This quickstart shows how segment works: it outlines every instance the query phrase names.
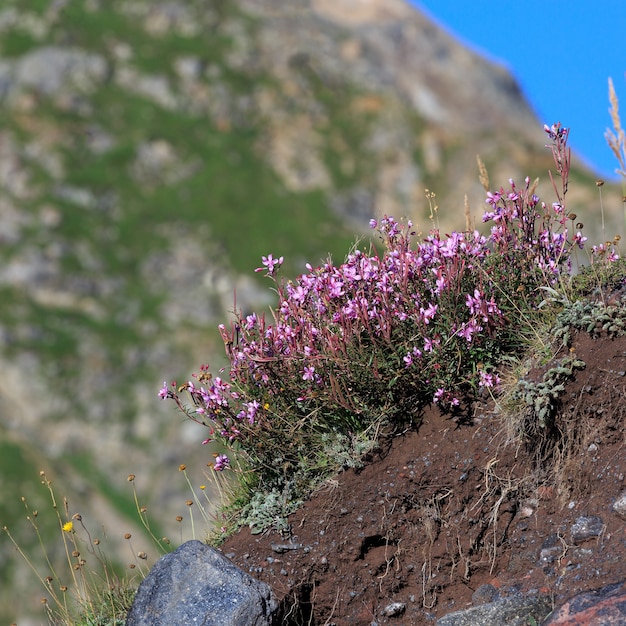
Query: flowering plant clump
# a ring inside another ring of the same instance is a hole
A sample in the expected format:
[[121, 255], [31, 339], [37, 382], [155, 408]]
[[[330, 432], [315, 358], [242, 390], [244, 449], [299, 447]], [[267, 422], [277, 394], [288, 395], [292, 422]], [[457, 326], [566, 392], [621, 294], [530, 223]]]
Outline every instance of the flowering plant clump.
[[[340, 441], [362, 451], [364, 440], [374, 442], [381, 426], [394, 430], [418, 420], [422, 408], [433, 402], [446, 411], [464, 411], [477, 392], [500, 385], [495, 367], [518, 346], [524, 325], [532, 327], [532, 312], [542, 299], [542, 287], [554, 285], [571, 271], [571, 251], [584, 246], [585, 239], [579, 230], [572, 235], [566, 225], [576, 218], [564, 210], [569, 162], [567, 130], [555, 125], [546, 129], [562, 183], [557, 202], [548, 207], [535, 195], [528, 178], [520, 189], [511, 179], [508, 189], [488, 193], [484, 222], [491, 224], [491, 233], [455, 232], [444, 236], [436, 229], [419, 241], [410, 221], [402, 222], [388, 216], [369, 222], [382, 241], [382, 251], [354, 249], [339, 266], [329, 261], [315, 268], [308, 264], [306, 272], [293, 281], [281, 281], [277, 275], [284, 258], [263, 257], [263, 267], [257, 268], [272, 280], [279, 300], [271, 316], [239, 313], [230, 325], [219, 325], [230, 364], [228, 377], [214, 376], [205, 365], [195, 379], [179, 387], [164, 384], [159, 396], [173, 399], [190, 418], [207, 426], [210, 434], [204, 443], [214, 440], [233, 450], [252, 472], [261, 491], [287, 491], [294, 500], [334, 466], [333, 445]], [[229, 468], [228, 455], [221, 455], [213, 468], [220, 471]], [[185, 403], [180, 393], [185, 392], [191, 402]]]

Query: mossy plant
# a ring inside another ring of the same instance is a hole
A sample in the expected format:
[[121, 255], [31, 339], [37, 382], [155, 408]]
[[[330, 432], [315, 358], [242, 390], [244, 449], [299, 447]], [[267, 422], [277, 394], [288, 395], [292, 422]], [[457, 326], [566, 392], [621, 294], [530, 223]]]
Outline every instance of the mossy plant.
[[566, 356], [558, 361], [555, 365], [546, 371], [540, 382], [534, 382], [522, 379], [518, 383], [517, 388], [512, 392], [511, 401], [520, 403], [524, 406], [523, 410], [526, 414], [526, 420], [528, 433], [533, 433], [535, 429], [534, 422], [540, 429], [553, 428], [554, 415], [559, 405], [559, 398], [565, 390], [565, 382], [574, 375], [575, 371], [585, 369], [585, 362], [572, 356]]

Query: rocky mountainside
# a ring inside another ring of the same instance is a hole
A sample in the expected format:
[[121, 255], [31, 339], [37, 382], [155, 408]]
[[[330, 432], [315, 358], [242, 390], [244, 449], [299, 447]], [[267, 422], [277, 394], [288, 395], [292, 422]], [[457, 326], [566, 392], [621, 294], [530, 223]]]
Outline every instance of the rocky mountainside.
[[[166, 535], [183, 536], [174, 516], [184, 511], [187, 494], [176, 468], [184, 461], [200, 473], [208, 452], [198, 445], [202, 435], [160, 406], [156, 394], [164, 378], [185, 378], [200, 362], [222, 358], [215, 326], [232, 311], [235, 288], [238, 308], [266, 307], [272, 294], [252, 273], [264, 253], [284, 254], [286, 275], [293, 275], [330, 253], [340, 258], [373, 215], [384, 213], [413, 216], [423, 230], [429, 229], [427, 189], [436, 192], [442, 228], [464, 228], [463, 197], [467, 193], [476, 218], [480, 217], [484, 192], [476, 179], [475, 154], [480, 153], [496, 186], [510, 177], [545, 176], [551, 160], [538, 123], [510, 73], [465, 49], [402, 0], [181, 0], [172, 3], [143, 0], [5, 0], [0, 9], [0, 406], [3, 523], [13, 527], [23, 516], [21, 494], [44, 509], [37, 470], [45, 467], [69, 497], [72, 510], [92, 515], [114, 536], [133, 526], [133, 503], [125, 478], [131, 472]], [[571, 208], [588, 216], [598, 204], [592, 174], [577, 168]], [[11, 600], [12, 548], [1, 543], [3, 595]]]

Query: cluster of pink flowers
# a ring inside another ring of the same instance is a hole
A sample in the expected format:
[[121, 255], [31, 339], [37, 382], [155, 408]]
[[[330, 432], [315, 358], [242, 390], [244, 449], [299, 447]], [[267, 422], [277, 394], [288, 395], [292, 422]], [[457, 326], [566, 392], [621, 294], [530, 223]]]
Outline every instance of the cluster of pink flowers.
[[[582, 248], [586, 239], [580, 232], [568, 237], [567, 215], [561, 198], [549, 208], [533, 193], [528, 177], [521, 189], [510, 179], [508, 188], [488, 193], [484, 222], [492, 223], [488, 237], [475, 232], [456, 232], [443, 236], [436, 230], [415, 244], [411, 221], [399, 222], [389, 215], [369, 222], [383, 241], [384, 252], [353, 250], [340, 266], [329, 261], [315, 268], [307, 264], [307, 271], [293, 281], [282, 281], [276, 276], [284, 257], [266, 256], [257, 270], [273, 280], [279, 300], [272, 316], [239, 314], [231, 326], [219, 325], [230, 364], [230, 381], [212, 376], [204, 365], [195, 383], [190, 381], [178, 389], [164, 385], [159, 394], [162, 399], [171, 398], [192, 418], [210, 427], [209, 442], [215, 437], [224, 443], [238, 442], [244, 450], [272, 429], [272, 419], [299, 420], [311, 415], [336, 418], [343, 411], [365, 421], [371, 413], [433, 402], [450, 411], [459, 409], [463, 395], [481, 388], [497, 388], [501, 380], [483, 360], [494, 359], [511, 349], [506, 340], [506, 329], [514, 326], [517, 306], [513, 299], [521, 292], [527, 306], [540, 285], [553, 284], [563, 271], [569, 271], [570, 251], [576, 246]], [[567, 130], [557, 125], [546, 130], [552, 141], [556, 164], [566, 173], [569, 163], [566, 148]], [[191, 408], [185, 407], [178, 394], [184, 389], [191, 400]], [[228, 467], [227, 458], [221, 460], [219, 470]]]
[[[455, 318], [450, 331], [471, 345], [490, 335], [502, 324], [502, 313], [496, 303], [494, 290], [483, 282], [479, 267], [483, 258], [490, 253], [487, 239], [478, 233], [455, 233], [443, 238], [435, 231], [415, 248], [411, 247], [411, 222], [403, 226], [390, 216], [370, 223], [383, 237], [386, 249], [382, 256], [355, 249], [339, 267], [328, 262], [317, 268], [311, 267], [295, 281], [282, 284], [276, 281], [279, 303], [271, 324], [263, 316], [245, 317], [227, 329], [223, 324], [220, 328], [231, 362], [231, 377], [241, 383], [256, 385], [271, 397], [279, 392], [281, 378], [288, 374], [304, 383], [297, 398], [305, 399], [322, 389], [331, 390], [333, 371], [337, 369], [336, 363], [349, 358], [351, 348], [366, 341], [376, 348], [396, 351], [410, 339], [413, 344], [403, 351], [402, 359], [406, 367], [422, 368], [424, 355], [434, 352], [441, 343], [443, 329], [447, 327], [450, 304], [454, 306]], [[465, 282], [471, 283], [471, 293], [463, 293]], [[274, 279], [274, 268], [266, 274]]]
[[[279, 262], [271, 254], [264, 258], [266, 273], [276, 284], [279, 301], [270, 324], [264, 315], [242, 315], [229, 327], [219, 326], [230, 361], [230, 382], [211, 375], [205, 366], [195, 382], [189, 381], [181, 387], [191, 399], [190, 417], [211, 428], [207, 443], [215, 437], [223, 442], [239, 441], [270, 417], [268, 409], [285, 390], [285, 381], [296, 388], [295, 399], [301, 406], [318, 397], [341, 404], [342, 384], [337, 380], [351, 381], [354, 354], [360, 350], [371, 350], [381, 360], [372, 362], [372, 368], [383, 369], [382, 355], [395, 359], [413, 378], [424, 374], [423, 391], [431, 390], [430, 400], [448, 408], [459, 406], [459, 400], [452, 391], [443, 388], [444, 375], [438, 376], [441, 342], [462, 341], [467, 348], [485, 342], [504, 322], [493, 288], [484, 281], [480, 267], [483, 259], [490, 254], [489, 241], [478, 233], [454, 233], [445, 237], [434, 231], [416, 247], [411, 247], [412, 227], [410, 222], [402, 225], [389, 215], [371, 223], [381, 234], [385, 247], [384, 255], [354, 250], [339, 267], [328, 262], [303, 274], [294, 281], [282, 283], [274, 276]], [[161, 398], [173, 398], [184, 408], [176, 389], [164, 385], [159, 394]]]

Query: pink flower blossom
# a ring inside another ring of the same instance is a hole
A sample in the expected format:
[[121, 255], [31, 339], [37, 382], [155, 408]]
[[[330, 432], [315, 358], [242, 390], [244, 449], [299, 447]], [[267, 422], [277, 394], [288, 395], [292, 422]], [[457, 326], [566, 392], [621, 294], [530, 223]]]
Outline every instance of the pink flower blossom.
[[438, 305], [436, 304], [429, 303], [429, 306], [425, 309], [422, 307], [420, 307], [420, 314], [425, 324], [429, 324], [430, 320], [434, 318], [438, 308]]
[[259, 272], [267, 270], [267, 275], [270, 276], [274, 274], [276, 266], [283, 265], [284, 257], [282, 256], [277, 259], [275, 259], [271, 253], [266, 257], [262, 255], [262, 263], [264, 267], [256, 268], [254, 272]]
[[170, 395], [170, 394], [167, 383], [168, 382], [164, 381], [163, 385], [158, 394], [161, 399], [164, 400], [171, 396]]
[[219, 454], [215, 459], [213, 466], [213, 471], [222, 471], [230, 466], [230, 460], [228, 456], [224, 454]]
[[580, 249], [584, 249], [584, 245], [588, 238], [582, 235], [582, 234], [579, 230], [574, 237], [573, 241]]
[[488, 388], [498, 388], [501, 383], [500, 377], [496, 374], [488, 373], [483, 370], [479, 370], [479, 381], [478, 383], [479, 387]]

